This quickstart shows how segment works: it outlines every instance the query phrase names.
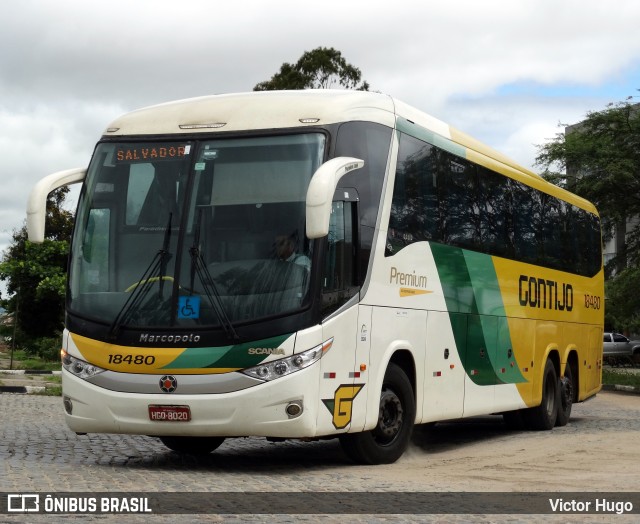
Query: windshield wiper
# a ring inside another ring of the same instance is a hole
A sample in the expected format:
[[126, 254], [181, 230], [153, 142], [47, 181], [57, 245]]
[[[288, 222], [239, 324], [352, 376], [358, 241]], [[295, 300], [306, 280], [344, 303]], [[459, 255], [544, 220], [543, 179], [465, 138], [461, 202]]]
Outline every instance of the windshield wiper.
[[131, 293], [116, 316], [109, 329], [109, 336], [112, 340], [116, 338], [122, 325], [129, 321], [132, 313], [144, 302], [153, 284], [157, 281], [159, 284], [158, 299], [162, 299], [167, 264], [172, 256], [169, 252], [169, 248], [172, 228], [172, 213], [169, 213], [168, 223], [166, 228], [162, 247], [155, 255], [147, 267], [138, 281], [126, 290], [131, 290]]
[[227, 314], [223, 303], [214, 281], [204, 261], [199, 248], [201, 224], [202, 213], [202, 209], [199, 210], [194, 232], [194, 241], [192, 246], [189, 250], [191, 258], [191, 276], [190, 287], [192, 291], [194, 290], [195, 276], [197, 275], [202, 284], [205, 293], [218, 319], [228, 338], [237, 341], [239, 337], [234, 327]]

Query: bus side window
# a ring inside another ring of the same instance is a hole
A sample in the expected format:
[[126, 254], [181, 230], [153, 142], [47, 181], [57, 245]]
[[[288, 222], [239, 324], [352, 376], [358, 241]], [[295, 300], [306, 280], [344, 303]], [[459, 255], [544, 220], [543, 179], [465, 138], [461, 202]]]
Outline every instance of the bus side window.
[[355, 251], [356, 231], [355, 226], [358, 222], [354, 219], [356, 211], [356, 202], [344, 201], [334, 201], [332, 207], [322, 279], [322, 313], [326, 315], [336, 310], [358, 291], [355, 268], [356, 255]]
[[107, 208], [92, 208], [89, 213], [87, 231], [82, 247], [82, 268], [80, 273], [83, 284], [83, 288], [96, 292], [109, 291], [109, 255], [111, 228], [111, 210]]

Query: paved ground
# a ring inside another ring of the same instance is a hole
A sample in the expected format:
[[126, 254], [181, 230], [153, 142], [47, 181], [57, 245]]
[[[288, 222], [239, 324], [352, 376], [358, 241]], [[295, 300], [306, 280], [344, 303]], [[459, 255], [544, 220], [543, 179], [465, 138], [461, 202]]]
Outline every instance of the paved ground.
[[[184, 457], [168, 451], [156, 439], [142, 436], [99, 435], [77, 436], [64, 426], [60, 398], [0, 393], [0, 492], [187, 492], [280, 492], [297, 491], [320, 492], [454, 492], [463, 508], [468, 501], [463, 493], [492, 491], [503, 492], [547, 491], [552, 493], [603, 491], [616, 492], [637, 491], [640, 480], [640, 448], [636, 442], [640, 433], [640, 396], [605, 392], [593, 400], [575, 407], [573, 421], [566, 427], [547, 432], [514, 432], [507, 429], [498, 417], [484, 417], [438, 425], [432, 432], [416, 431], [411, 449], [398, 463], [386, 466], [365, 467], [349, 464], [335, 441], [305, 443], [295, 442], [270, 443], [262, 439], [239, 439], [226, 441], [218, 451], [204, 458]], [[505, 522], [539, 522], [540, 516], [484, 516], [452, 515], [388, 516], [381, 496], [381, 502], [372, 503], [371, 514], [342, 516], [279, 515], [274, 517], [244, 515], [222, 516], [173, 515], [155, 516], [153, 522], [231, 521], [328, 522]], [[78, 521], [149, 522], [149, 516], [123, 517], [95, 515], [78, 517]], [[558, 522], [612, 522], [613, 516], [563, 516], [544, 516]], [[31, 516], [27, 519], [10, 515], [0, 515], [0, 522], [52, 522], [51, 516]], [[637, 522], [636, 516], [615, 516], [615, 522]]]

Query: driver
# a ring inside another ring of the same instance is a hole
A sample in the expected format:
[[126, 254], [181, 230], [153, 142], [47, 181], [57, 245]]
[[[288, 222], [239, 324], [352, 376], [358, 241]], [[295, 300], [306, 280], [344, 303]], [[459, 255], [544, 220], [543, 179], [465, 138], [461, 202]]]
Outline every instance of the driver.
[[275, 246], [276, 257], [280, 260], [297, 264], [303, 267], [308, 271], [310, 270], [311, 262], [309, 258], [303, 254], [296, 253], [295, 248], [295, 243], [291, 235], [280, 235], [276, 237], [274, 244]]

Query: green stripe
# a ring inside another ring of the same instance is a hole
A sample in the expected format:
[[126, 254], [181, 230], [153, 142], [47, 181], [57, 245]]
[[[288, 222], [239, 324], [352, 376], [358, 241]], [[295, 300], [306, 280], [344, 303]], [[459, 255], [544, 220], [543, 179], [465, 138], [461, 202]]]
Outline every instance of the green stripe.
[[430, 243], [443, 291], [459, 356], [467, 374], [473, 382], [479, 385], [490, 385], [521, 382], [525, 382], [511, 350], [511, 356], [507, 357], [512, 346], [502, 298], [494, 265], [491, 256], [435, 243]]
[[396, 120], [396, 129], [401, 132], [423, 141], [463, 158], [466, 158], [466, 148], [439, 134], [427, 129], [399, 116]]
[[491, 329], [496, 327], [496, 317], [490, 317], [474, 315], [467, 315], [468, 329], [467, 345], [464, 358], [464, 366], [467, 373], [473, 382], [479, 385], [494, 385], [502, 382], [496, 372], [494, 364], [491, 358], [492, 353], [491, 349], [496, 347], [496, 343], [497, 329]]
[[462, 252], [472, 287], [478, 314], [485, 315], [505, 316], [504, 306], [496, 272], [491, 256], [476, 252], [458, 249]]
[[163, 369], [195, 369], [211, 367], [211, 363], [217, 361], [233, 348], [233, 346], [224, 346], [220, 347], [211, 347], [187, 348], [173, 361], [163, 367]]
[[247, 353], [250, 348], [277, 348], [292, 335], [287, 334], [266, 339], [231, 345], [215, 347], [187, 348], [173, 361], [162, 368], [173, 369], [192, 369], [215, 368], [235, 368], [242, 369], [254, 366], [266, 359], [269, 355], [263, 354], [251, 355]]
[[232, 350], [225, 354], [220, 359], [213, 363], [207, 367], [232, 368], [246, 368], [254, 366], [266, 359], [270, 355], [248, 355], [248, 348], [279, 348], [283, 342], [288, 339], [291, 335], [287, 334], [266, 339], [244, 343], [233, 346]]

